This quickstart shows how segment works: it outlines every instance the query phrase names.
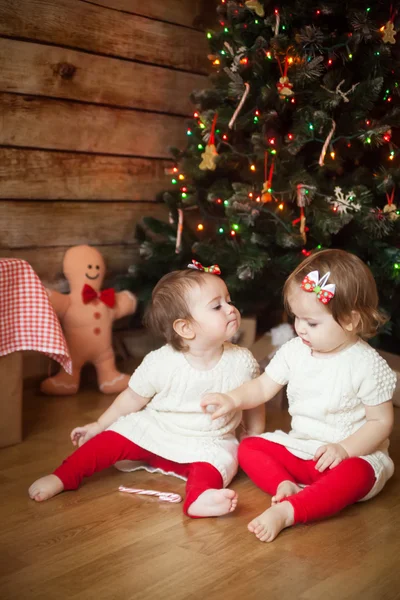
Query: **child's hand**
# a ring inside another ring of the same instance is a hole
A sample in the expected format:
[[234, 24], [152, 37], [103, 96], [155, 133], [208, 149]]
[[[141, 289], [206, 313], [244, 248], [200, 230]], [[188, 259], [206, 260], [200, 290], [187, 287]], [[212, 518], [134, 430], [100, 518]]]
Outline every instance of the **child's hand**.
[[73, 429], [70, 435], [72, 442], [74, 446], [82, 446], [86, 442], [98, 434], [102, 432], [102, 428], [98, 422], [94, 422], [84, 426]]
[[340, 444], [336, 443], [332, 443], [319, 447], [315, 453], [314, 460], [318, 461], [315, 467], [317, 471], [324, 472], [328, 467], [331, 469], [337, 466], [344, 460], [349, 457], [347, 452]]
[[[211, 412], [211, 407], [216, 407], [211, 417], [213, 421], [214, 420], [220, 417], [225, 415], [233, 410], [237, 409], [234, 400], [229, 395], [221, 393], [209, 393], [204, 395], [202, 399], [200, 404], [204, 411], [205, 412]], [[210, 406], [210, 410], [206, 409]]]

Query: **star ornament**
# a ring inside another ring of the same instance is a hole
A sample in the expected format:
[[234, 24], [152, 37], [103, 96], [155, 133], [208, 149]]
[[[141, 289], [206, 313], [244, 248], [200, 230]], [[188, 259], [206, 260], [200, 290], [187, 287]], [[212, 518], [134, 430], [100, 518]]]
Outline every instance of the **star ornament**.
[[212, 170], [212, 171], [216, 169], [216, 163], [218, 155], [216, 148], [214, 144], [208, 144], [205, 149], [205, 152], [201, 153], [202, 160], [199, 165], [199, 169], [204, 170]]
[[395, 38], [396, 32], [392, 21], [388, 21], [385, 25], [381, 30], [382, 32], [383, 30], [383, 41], [384, 43], [388, 43], [395, 44], [396, 42]]
[[248, 9], [253, 10], [256, 14], [256, 15], [260, 17], [264, 17], [265, 13], [264, 8], [258, 0], [249, 0], [245, 1], [245, 4]]

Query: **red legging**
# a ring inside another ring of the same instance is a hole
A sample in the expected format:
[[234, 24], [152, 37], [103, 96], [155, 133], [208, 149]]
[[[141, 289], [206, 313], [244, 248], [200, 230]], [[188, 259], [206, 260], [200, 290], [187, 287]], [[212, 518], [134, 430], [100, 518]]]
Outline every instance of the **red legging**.
[[348, 458], [332, 469], [327, 469], [321, 473], [315, 469], [316, 461], [312, 460], [304, 460], [295, 456], [283, 446], [260, 437], [249, 437], [241, 442], [239, 449], [239, 464], [254, 483], [261, 489], [272, 496], [276, 494], [278, 485], [284, 481], [289, 481], [299, 484], [304, 484], [308, 486], [296, 494], [284, 499], [292, 504], [294, 511], [294, 523], [303, 523], [332, 516], [347, 506], [356, 502], [365, 496], [372, 488], [375, 482], [375, 475], [372, 466], [366, 461], [358, 457]]
[[199, 462], [183, 464], [174, 462], [158, 456], [149, 451], [142, 448], [121, 435], [111, 431], [104, 431], [88, 441], [79, 448], [62, 463], [53, 473], [64, 483], [64, 490], [72, 490], [78, 488], [83, 478], [107, 468], [122, 460], [145, 461], [149, 466], [161, 469], [166, 472], [171, 472], [187, 478], [186, 496], [183, 508], [184, 513], [189, 516], [187, 511], [191, 504], [207, 489], [221, 489], [223, 485], [222, 476], [214, 466], [205, 462]]

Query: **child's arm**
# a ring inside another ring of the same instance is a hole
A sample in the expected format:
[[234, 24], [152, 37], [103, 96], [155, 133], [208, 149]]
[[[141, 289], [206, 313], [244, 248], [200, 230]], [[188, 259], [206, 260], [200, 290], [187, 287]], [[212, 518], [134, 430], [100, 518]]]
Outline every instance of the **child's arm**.
[[97, 422], [99, 423], [103, 430], [116, 421], [119, 417], [140, 411], [150, 400], [150, 398], [143, 398], [129, 387], [119, 394], [111, 405], [99, 418]]
[[346, 458], [351, 457], [364, 456], [372, 453], [387, 439], [393, 429], [394, 415], [393, 406], [391, 400], [374, 406], [364, 405], [365, 409], [367, 422], [354, 433], [342, 441], [338, 444], [329, 444], [319, 447], [314, 457], [317, 462], [316, 469], [322, 472], [328, 468], [333, 468]]
[[218, 393], [211, 393], [204, 395], [201, 401], [202, 408], [206, 410], [208, 406], [213, 405], [218, 407], [212, 415], [212, 419], [214, 420], [228, 413], [233, 410], [241, 409], [246, 410], [257, 407], [270, 400], [282, 389], [283, 385], [277, 383], [273, 380], [265, 372], [260, 376], [245, 383], [228, 394]]
[[80, 446], [99, 433], [103, 431], [120, 417], [131, 413], [140, 411], [150, 400], [150, 398], [145, 398], [141, 396], [128, 387], [128, 388], [118, 395], [109, 408], [101, 415], [97, 421], [88, 424], [82, 427], [75, 428], [71, 433], [72, 444]]

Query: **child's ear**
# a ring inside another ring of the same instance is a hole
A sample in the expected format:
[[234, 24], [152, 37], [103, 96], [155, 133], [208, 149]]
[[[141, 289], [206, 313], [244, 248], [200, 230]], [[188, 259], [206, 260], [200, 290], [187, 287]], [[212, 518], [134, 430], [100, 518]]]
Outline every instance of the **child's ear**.
[[354, 333], [356, 331], [361, 319], [360, 313], [357, 311], [352, 310], [351, 314], [344, 322], [344, 329], [346, 329], [346, 331]]
[[195, 335], [190, 321], [186, 319], [178, 319], [174, 321], [173, 326], [174, 331], [181, 337], [186, 340], [190, 340], [194, 339]]

